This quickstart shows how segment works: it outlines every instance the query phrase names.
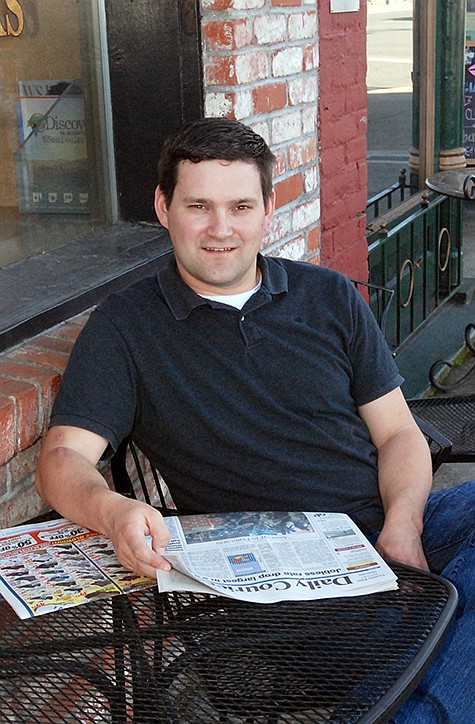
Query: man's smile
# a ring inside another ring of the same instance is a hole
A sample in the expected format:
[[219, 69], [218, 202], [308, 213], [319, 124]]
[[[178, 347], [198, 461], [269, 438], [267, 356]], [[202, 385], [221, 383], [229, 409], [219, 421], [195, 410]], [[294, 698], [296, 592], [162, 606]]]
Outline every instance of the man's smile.
[[237, 247], [211, 247], [209, 246], [204, 248], [205, 251], [216, 252], [227, 252], [232, 251]]

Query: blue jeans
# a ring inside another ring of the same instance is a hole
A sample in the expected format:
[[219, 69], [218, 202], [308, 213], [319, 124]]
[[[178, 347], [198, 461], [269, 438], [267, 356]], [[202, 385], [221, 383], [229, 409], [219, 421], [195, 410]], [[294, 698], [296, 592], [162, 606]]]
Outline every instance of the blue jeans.
[[415, 691], [390, 721], [394, 724], [475, 724], [475, 479], [466, 483], [431, 493], [424, 514], [423, 546], [431, 570], [449, 580], [456, 586], [459, 596], [457, 611], [451, 627], [434, 662]]

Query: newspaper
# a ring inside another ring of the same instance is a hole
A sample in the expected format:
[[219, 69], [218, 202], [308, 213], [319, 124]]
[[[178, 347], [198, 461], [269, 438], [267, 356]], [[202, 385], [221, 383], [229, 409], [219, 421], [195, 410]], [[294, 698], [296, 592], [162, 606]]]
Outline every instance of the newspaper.
[[[360, 595], [397, 588], [396, 577], [362, 533], [347, 515], [334, 513], [274, 512], [241, 512], [235, 513], [167, 517], [166, 521], [172, 537], [164, 552], [173, 567], [169, 572], [157, 571], [159, 591], [195, 591], [265, 603], [288, 599], [310, 599]], [[156, 585], [154, 580], [127, 571], [118, 561], [111, 541], [103, 535], [64, 519], [0, 530], [0, 593], [21, 618], [27, 618], [123, 593], [127, 593]]]
[[0, 592], [21, 618], [28, 618], [95, 600], [156, 585], [154, 579], [139, 576], [126, 570], [118, 561], [111, 541], [102, 535], [64, 519], [20, 526], [0, 531]]
[[347, 514], [336, 513], [300, 512], [241, 512], [220, 514], [177, 516], [165, 519], [172, 537], [163, 554], [172, 565], [171, 572], [157, 570], [159, 591], [189, 591], [211, 593], [254, 602], [265, 603], [294, 599], [312, 599], [364, 595], [376, 592], [397, 589], [397, 577]]

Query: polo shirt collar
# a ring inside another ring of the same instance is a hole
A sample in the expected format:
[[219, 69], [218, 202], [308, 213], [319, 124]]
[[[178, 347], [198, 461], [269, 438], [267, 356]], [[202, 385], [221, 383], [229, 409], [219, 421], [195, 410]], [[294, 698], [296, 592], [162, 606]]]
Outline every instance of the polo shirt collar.
[[[186, 319], [196, 307], [210, 305], [210, 301], [199, 296], [182, 280], [176, 270], [175, 257], [171, 255], [169, 263], [157, 273], [157, 282], [162, 294], [174, 317], [178, 320]], [[262, 274], [262, 284], [260, 289], [257, 293], [264, 291], [269, 295], [269, 301], [274, 296], [288, 291], [288, 279], [286, 270], [281, 266], [277, 260], [263, 256], [259, 253], [257, 262]]]

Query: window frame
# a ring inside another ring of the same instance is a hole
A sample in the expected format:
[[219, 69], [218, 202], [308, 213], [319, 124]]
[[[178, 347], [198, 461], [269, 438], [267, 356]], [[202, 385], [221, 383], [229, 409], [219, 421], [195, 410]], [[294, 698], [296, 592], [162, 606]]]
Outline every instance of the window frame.
[[[114, 164], [107, 163], [99, 184], [105, 195], [100, 201], [110, 208], [108, 223], [47, 252], [11, 264], [0, 270], [3, 308], [0, 312], [0, 352], [98, 303], [109, 294], [154, 271], [161, 256], [171, 248], [168, 234], [156, 221], [153, 209], [153, 191], [157, 182], [156, 163], [162, 143], [170, 132], [184, 123], [203, 116], [203, 87], [198, 0], [180, 0], [172, 4], [167, 0], [133, 5], [133, 13], [129, 0], [97, 0], [98, 20], [102, 12], [103, 42], [107, 44], [107, 78], [111, 104], [111, 124], [113, 147], [103, 149], [105, 154], [113, 152]], [[165, 113], [157, 115], [149, 98], [166, 99]], [[95, 143], [99, 142], [100, 128], [93, 126]], [[114, 188], [114, 180], [118, 191], [107, 198], [107, 188]], [[143, 82], [139, 85], [135, 82], [139, 75]], [[140, 137], [140, 145], [133, 142]], [[162, 66], [164, 73], [156, 72]]]

